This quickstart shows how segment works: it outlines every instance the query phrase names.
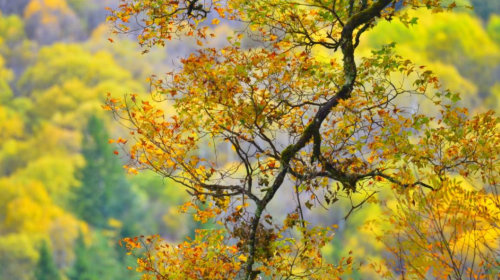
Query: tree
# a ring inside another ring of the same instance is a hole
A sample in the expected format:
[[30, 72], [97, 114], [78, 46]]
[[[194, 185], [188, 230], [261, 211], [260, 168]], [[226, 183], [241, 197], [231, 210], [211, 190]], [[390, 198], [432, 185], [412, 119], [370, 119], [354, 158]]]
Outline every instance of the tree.
[[40, 248], [39, 253], [40, 253], [38, 262], [34, 273], [36, 280], [57, 280], [61, 279], [57, 268], [55, 263], [53, 259], [52, 253], [49, 249], [47, 245], [46, 241], [43, 241]]
[[[116, 252], [114, 246], [110, 246], [109, 241], [101, 233], [96, 232], [93, 239], [93, 243], [89, 246], [85, 244], [84, 236], [80, 233], [79, 237], [76, 241], [75, 248], [75, 262], [67, 277], [71, 280], [88, 280], [107, 279], [111, 280], [116, 279], [122, 279], [127, 271], [117, 259]], [[96, 267], [95, 263], [96, 259], [100, 261], [100, 265]]]
[[[125, 238], [125, 246], [131, 251], [145, 247], [145, 253], [138, 256], [138, 270], [143, 272], [146, 280], [151, 273], [162, 279], [254, 279], [266, 275], [273, 279], [333, 279], [353, 270], [353, 256], [346, 256], [330, 265], [324, 261], [321, 250], [332, 238], [335, 227], [316, 226], [305, 218], [308, 211], [317, 206], [329, 206], [341, 199], [350, 199], [352, 207], [345, 215], [345, 220], [364, 204], [380, 202], [377, 193], [385, 189], [393, 190], [397, 198], [410, 201], [401, 207], [402, 215], [410, 221], [396, 230], [408, 231], [422, 216], [410, 215], [412, 210], [427, 217], [417, 202], [420, 197], [429, 207], [431, 197], [445, 198], [450, 195], [450, 186], [458, 192], [467, 188], [465, 184], [453, 183], [456, 177], [484, 180], [481, 188], [469, 192], [482, 195], [465, 195], [480, 209], [498, 201], [496, 190], [499, 177], [500, 128], [498, 119], [490, 111], [469, 119], [467, 110], [456, 105], [460, 95], [442, 88], [435, 73], [396, 54], [394, 42], [372, 51], [370, 56], [356, 58], [355, 53], [364, 33], [376, 27], [380, 21], [398, 19], [408, 27], [417, 23], [417, 19], [408, 17], [407, 9], [425, 7], [435, 13], [456, 8], [455, 2], [419, 0], [369, 0], [296, 1], [272, 0], [253, 1], [239, 0], [199, 2], [183, 1], [130, 0], [123, 2], [118, 10], [112, 10], [108, 20], [114, 23], [116, 33], [130, 33], [138, 30], [128, 22], [140, 22], [139, 43], [147, 50], [156, 45], [166, 46], [172, 38], [194, 37], [200, 49], [181, 60], [181, 68], [162, 77], [151, 77], [153, 101], [141, 100], [134, 93], [122, 99], [110, 97], [105, 107], [128, 127], [135, 142], [129, 147], [121, 137], [116, 142], [126, 151], [131, 161], [126, 167], [132, 174], [141, 169], [150, 169], [184, 187], [192, 197], [180, 210], [193, 212], [195, 220], [205, 222], [215, 220], [224, 229], [198, 230], [196, 236], [177, 246], [164, 245], [159, 237]], [[206, 21], [210, 17], [212, 26], [225, 22], [242, 24], [222, 48], [204, 47], [217, 36]], [[465, 246], [484, 232], [476, 231], [475, 223], [463, 223], [464, 229], [472, 238], [460, 239]], [[470, 255], [497, 272], [494, 257], [475, 251]], [[270, 211], [270, 205], [285, 197], [290, 198], [283, 207], [288, 213], [282, 217]], [[416, 258], [415, 266], [422, 267], [420, 276], [432, 272], [433, 263]], [[315, 55], [318, 49], [340, 53], [328, 60]], [[174, 101], [175, 112], [171, 114], [163, 111], [161, 102]], [[417, 246], [405, 246], [415, 257], [427, 249]], [[433, 106], [434, 116], [422, 115], [419, 106]], [[483, 214], [482, 219], [495, 227], [498, 217]], [[232, 153], [223, 163], [218, 156], [223, 150]], [[498, 231], [488, 231], [489, 240], [499, 240]], [[463, 262], [461, 269], [475, 270], [474, 263]], [[431, 239], [445, 230], [425, 231]], [[442, 262], [452, 266], [454, 261], [443, 257]], [[467, 220], [472, 209], [460, 213]], [[456, 274], [441, 274], [459, 279]], [[410, 97], [413, 104], [404, 105]], [[388, 214], [389, 223], [395, 220]], [[408, 243], [418, 244], [409, 238]], [[395, 268], [396, 275], [403, 274]]]
[[385, 243], [394, 257], [388, 264], [392, 271], [401, 274], [403, 278], [414, 279], [426, 278], [431, 275], [437, 279], [493, 279], [498, 278], [500, 272], [497, 257], [500, 253], [499, 247], [491, 244], [498, 242], [499, 230], [497, 225], [498, 215], [496, 207], [491, 207], [498, 202], [498, 196], [476, 191], [464, 189], [457, 180], [450, 180], [445, 182], [439, 192], [425, 194], [418, 189], [410, 198], [401, 197], [397, 199], [399, 207], [388, 210], [384, 218], [395, 225], [378, 237]]
[[74, 248], [75, 254], [75, 261], [71, 270], [68, 274], [68, 278], [71, 280], [91, 280], [95, 279], [92, 274], [92, 260], [89, 258], [87, 246], [86, 246], [83, 234], [80, 232], [78, 237], [75, 242], [76, 243]]
[[91, 225], [102, 228], [107, 227], [109, 218], [120, 219], [133, 207], [134, 197], [129, 184], [125, 177], [119, 173], [124, 173], [119, 163], [113, 160], [114, 153], [112, 147], [108, 145], [109, 135], [105, 128], [102, 120], [95, 116], [92, 116], [89, 121], [84, 136], [83, 153], [86, 163], [85, 167], [81, 171], [81, 187], [74, 189], [74, 212], [79, 217]]

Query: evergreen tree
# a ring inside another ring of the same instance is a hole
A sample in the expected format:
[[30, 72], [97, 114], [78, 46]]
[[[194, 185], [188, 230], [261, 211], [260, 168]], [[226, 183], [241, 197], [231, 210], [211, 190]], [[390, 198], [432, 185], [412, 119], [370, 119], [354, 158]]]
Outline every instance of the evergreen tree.
[[99, 280], [103, 279], [107, 280], [122, 279], [127, 272], [124, 265], [118, 261], [119, 256], [118, 256], [114, 246], [112, 246], [107, 238], [98, 232], [96, 232], [94, 236], [92, 245], [88, 246], [85, 244], [83, 235], [81, 233], [75, 244], [75, 254], [76, 258], [73, 266], [68, 275], [69, 280]]
[[59, 280], [61, 279], [57, 268], [52, 255], [45, 241], [43, 241], [40, 248], [39, 252], [40, 256], [34, 272], [35, 276], [34, 280]]
[[113, 218], [122, 220], [128, 212], [134, 202], [134, 196], [129, 183], [125, 177], [119, 160], [113, 153], [113, 149], [108, 143], [109, 136], [103, 123], [98, 117], [92, 116], [89, 121], [86, 129], [84, 133], [83, 149], [82, 153], [87, 163], [80, 173], [82, 185], [74, 191], [74, 211], [79, 217], [93, 226], [101, 228], [107, 227], [108, 218]]
[[129, 272], [124, 264], [119, 260], [119, 256], [116, 249], [118, 247], [113, 245], [117, 243], [116, 240], [111, 241], [107, 238], [100, 232], [96, 232], [95, 235], [94, 242], [89, 249], [90, 256], [90, 260], [96, 262], [92, 270], [92, 271], [95, 276], [91, 279], [95, 280], [99, 280], [104, 279], [108, 280], [129, 279], [134, 279], [126, 276]]
[[78, 238], [77, 238], [74, 250], [75, 250], [75, 262], [72, 268], [68, 274], [68, 278], [71, 280], [93, 280], [92, 273], [92, 267], [91, 260], [89, 254], [88, 249], [85, 244], [83, 235], [80, 233]]

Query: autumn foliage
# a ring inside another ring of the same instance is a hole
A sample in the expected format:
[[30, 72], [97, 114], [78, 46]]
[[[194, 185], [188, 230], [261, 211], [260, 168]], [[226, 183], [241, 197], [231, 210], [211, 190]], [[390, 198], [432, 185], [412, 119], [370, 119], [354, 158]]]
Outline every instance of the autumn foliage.
[[[328, 207], [343, 199], [350, 199], [356, 195], [364, 198], [346, 214], [346, 219], [365, 203], [379, 203], [387, 210], [381, 218], [365, 225], [383, 232], [379, 238], [393, 255], [387, 262], [370, 265], [383, 276], [419, 279], [432, 276], [439, 279], [488, 278], [498, 274], [499, 208], [498, 186], [499, 182], [500, 122], [491, 111], [470, 117], [467, 109], [456, 106], [459, 95], [444, 88], [431, 70], [397, 54], [393, 43], [358, 58], [354, 53], [365, 34], [382, 21], [397, 19], [408, 27], [418, 22], [408, 15], [408, 9], [430, 9], [434, 13], [465, 7], [439, 0], [383, 0], [375, 1], [321, 0], [199, 1], [125, 0], [108, 18], [117, 33], [136, 34], [145, 52], [158, 45], [168, 47], [169, 40], [195, 38], [199, 49], [182, 58], [179, 70], [150, 78], [152, 100], [142, 100], [135, 93], [120, 99], [111, 95], [104, 107], [130, 130], [130, 136], [116, 141], [129, 158], [126, 168], [132, 174], [144, 169], [153, 170], [184, 188], [193, 197], [180, 208], [202, 223], [215, 222], [219, 229], [197, 231], [195, 237], [177, 245], [166, 244], [158, 236], [124, 239], [124, 246], [139, 258], [137, 270], [143, 272], [143, 279], [256, 279], [261, 276], [276, 279], [333, 279], [352, 272], [355, 260], [349, 255], [332, 264], [324, 261], [321, 249], [334, 238], [335, 225], [327, 227], [310, 223], [303, 213], [319, 206]], [[217, 33], [212, 28], [223, 23], [236, 26], [224, 47], [210, 47]], [[267, 206], [284, 195], [294, 198], [295, 205], [288, 205], [286, 217], [274, 216]], [[381, 199], [377, 192], [392, 191], [394, 200]], [[328, 59], [317, 55], [318, 48], [331, 51]], [[433, 109], [422, 113], [418, 105], [431, 104]], [[165, 104], [173, 104], [175, 112], [165, 111]], [[464, 182], [477, 180], [477, 187]], [[231, 155], [222, 159], [221, 150]]]

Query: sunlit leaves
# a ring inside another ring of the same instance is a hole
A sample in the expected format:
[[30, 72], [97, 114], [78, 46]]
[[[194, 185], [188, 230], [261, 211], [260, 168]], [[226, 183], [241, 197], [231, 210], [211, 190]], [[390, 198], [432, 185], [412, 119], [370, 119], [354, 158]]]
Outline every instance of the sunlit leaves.
[[[228, 212], [227, 222], [241, 224], [243, 205], [237, 203], [234, 209], [230, 207], [232, 194], [244, 192], [236, 186], [218, 186], [217, 182], [236, 179], [230, 177], [238, 172], [237, 165], [218, 166], [216, 157], [201, 157], [196, 155], [204, 138], [208, 137], [219, 144], [230, 143], [235, 153], [245, 153], [242, 145], [256, 145], [255, 160], [249, 161], [247, 167], [256, 170], [261, 196], [269, 192], [270, 180], [280, 169], [281, 163], [276, 157], [276, 147], [270, 143], [256, 144], [256, 140], [267, 141], [265, 131], [287, 133], [291, 137], [304, 133], [311, 122], [310, 112], [314, 112], [327, 97], [329, 92], [336, 89], [338, 66], [334, 61], [326, 65], [303, 53], [284, 53], [261, 50], [242, 52], [237, 48], [226, 47], [221, 51], [214, 49], [205, 49], [182, 60], [183, 68], [179, 73], [171, 73], [164, 79], [151, 79], [157, 98], [173, 99], [178, 113], [167, 117], [164, 111], [152, 102], [138, 100], [136, 95], [125, 99], [109, 98], [106, 107], [134, 128], [130, 133], [138, 140], [128, 152], [132, 164], [125, 166], [132, 174], [143, 168], [151, 169], [184, 185], [196, 200], [184, 204], [181, 211], [194, 213], [195, 220], [205, 223]], [[335, 173], [331, 176], [342, 184], [335, 189], [330, 187], [331, 181], [326, 178], [302, 179], [304, 185], [299, 190], [310, 195], [310, 200], [303, 203], [305, 208], [312, 209], [316, 203], [318, 189], [326, 190], [331, 194], [324, 200], [336, 201], [342, 193], [350, 195], [366, 187], [366, 191], [385, 181], [393, 183], [395, 188], [416, 185], [415, 180], [432, 180], [440, 170], [452, 170], [450, 166], [457, 158], [468, 157], [450, 148], [450, 157], [439, 169], [435, 167], [436, 144], [443, 144], [434, 138], [425, 143], [427, 133], [434, 133], [435, 123], [455, 127], [466, 127], [466, 110], [437, 105], [443, 112], [442, 120], [417, 114], [416, 109], [399, 107], [395, 101], [405, 95], [416, 94], [435, 100], [439, 97], [448, 97], [452, 103], [456, 97], [448, 92], [439, 92], [439, 82], [432, 72], [396, 55], [391, 44], [363, 59], [359, 67], [359, 76], [365, 83], [355, 87], [351, 98], [339, 101], [320, 131], [322, 142], [322, 160], [317, 164], [309, 164], [310, 150], [303, 151], [292, 160], [293, 175], [321, 171], [324, 165]], [[413, 85], [416, 89], [391, 82], [390, 77], [396, 74], [414, 79]], [[407, 171], [410, 164], [426, 169], [433, 164], [432, 173], [417, 176]], [[268, 273], [278, 273], [285, 260], [272, 262], [275, 268]], [[300, 224], [296, 215], [295, 222], [289, 220], [284, 224], [292, 228]], [[124, 149], [127, 140], [120, 138], [109, 142], [116, 142]], [[316, 82], [317, 75], [332, 82]], [[392, 169], [391, 175], [377, 170]], [[453, 131], [444, 126], [439, 132]], [[453, 139], [464, 139], [464, 134]], [[238, 236], [243, 241], [249, 236]], [[473, 134], [475, 129], [466, 131]]]
[[161, 238], [156, 236], [137, 238], [126, 238], [120, 243], [126, 248], [130, 254], [134, 254], [138, 257], [136, 270], [143, 273], [142, 279], [155, 279], [160, 276], [163, 279], [234, 279], [238, 274], [245, 261], [245, 256], [241, 254], [235, 245], [229, 245], [225, 244], [226, 238], [223, 231], [219, 230], [197, 230], [194, 240], [189, 239], [178, 245], [171, 245], [167, 243], [163, 243]]
[[[165, 46], [166, 42], [184, 36], [192, 36], [196, 38], [200, 45], [209, 38], [208, 27], [200, 25], [206, 18], [211, 9], [217, 10], [220, 18], [227, 18], [234, 19], [233, 9], [217, 0], [210, 3], [203, 3], [196, 1], [181, 0], [179, 1], [169, 1], [165, 4], [163, 0], [128, 0], [122, 2], [118, 10], [107, 9], [112, 13], [107, 17], [107, 21], [114, 23], [117, 31], [127, 33], [134, 33], [136, 30], [130, 28], [129, 24], [131, 20], [136, 21], [141, 25], [138, 37], [139, 43], [144, 47], [149, 48], [155, 45]], [[212, 19], [212, 24], [216, 25], [220, 22], [218, 18]]]
[[[150, 169], [184, 186], [193, 199], [181, 206], [181, 211], [192, 213], [196, 221], [214, 221], [225, 226], [227, 231], [200, 231], [196, 239], [152, 259], [148, 248], [145, 258], [139, 258], [139, 270], [158, 277], [174, 275], [191, 279], [237, 277], [252, 279], [260, 273], [273, 277], [312, 278], [336, 277], [349, 272], [355, 260], [350, 256], [333, 265], [324, 264], [321, 249], [332, 240], [331, 229], [310, 225], [303, 213], [361, 193], [365, 197], [345, 217], [365, 203], [379, 202], [374, 196], [381, 187], [391, 187], [400, 199], [406, 199], [409, 205], [416, 205], [414, 189], [424, 189], [439, 193], [453, 176], [477, 178], [492, 186], [498, 183], [498, 161], [492, 154], [498, 154], [498, 120], [488, 113], [469, 118], [467, 110], [456, 106], [459, 94], [443, 88], [434, 72], [396, 54], [394, 42], [373, 50], [370, 55], [356, 60], [354, 53], [363, 32], [368, 31], [383, 19], [390, 21], [397, 17], [407, 26], [417, 24], [417, 18], [408, 15], [404, 7], [416, 8], [425, 7], [433, 13], [455, 8], [456, 4], [438, 0], [372, 1], [235, 1], [204, 3], [181, 1], [164, 3], [149, 1], [125, 1], [108, 19], [117, 25], [116, 32], [130, 33], [128, 23], [133, 16], [144, 15], [138, 41], [147, 49], [153, 45], [163, 45], [174, 37], [193, 36], [198, 49], [180, 59], [180, 70], [150, 78], [154, 103], [134, 96], [119, 99], [110, 96], [105, 107], [129, 128], [134, 141], [118, 140], [119, 146], [131, 160], [126, 169], [133, 173], [140, 169]], [[206, 9], [218, 11], [211, 24], [216, 25], [227, 19], [246, 23], [246, 29], [237, 30], [226, 46], [212, 49], [206, 35], [210, 25], [201, 23], [206, 17]], [[279, 222], [266, 206], [289, 182], [295, 185], [287, 190], [294, 198], [293, 210], [288, 209], [285, 219]], [[316, 47], [342, 52], [342, 62], [331, 59], [320, 59], [311, 50]], [[224, 276], [216, 271], [205, 272], [208, 255], [221, 267], [228, 266]], [[437, 114], [423, 115], [418, 105], [421, 100], [429, 102]], [[449, 198], [437, 197], [436, 209], [440, 212]], [[144, 246], [138, 239], [127, 239], [130, 249]], [[160, 102], [172, 102], [176, 112], [164, 111]], [[174, 267], [182, 269], [165, 274], [160, 269]], [[246, 38], [258, 43], [250, 47], [244, 42]], [[234, 238], [235, 246], [229, 248], [230, 240]]]
[[394, 227], [384, 232], [384, 236], [378, 237], [387, 245], [390, 252], [396, 257], [395, 261], [389, 261], [385, 263], [396, 272], [403, 274], [410, 278], [420, 278], [429, 274], [440, 279], [450, 277], [459, 279], [468, 277], [480, 279], [495, 278], [499, 272], [497, 257], [500, 248], [496, 245], [500, 237], [498, 227], [498, 211], [494, 205], [498, 203], [498, 195], [482, 191], [464, 189], [460, 181], [452, 180], [445, 180], [438, 191], [428, 193], [417, 190], [409, 192], [406, 198], [399, 198], [396, 205], [389, 208], [387, 215], [384, 219], [389, 219]]
[[[128, 254], [132, 254], [138, 258], [136, 270], [143, 273], [143, 279], [154, 279], [154, 277], [161, 277], [165, 279], [177, 279], [181, 277], [185, 279], [234, 279], [241, 275], [241, 271], [248, 259], [248, 252], [242, 251], [240, 245], [228, 245], [229, 240], [225, 231], [221, 230], [196, 230], [196, 236], [192, 241], [189, 237], [182, 243], [175, 245], [167, 243], [158, 236], [127, 238], [123, 239], [120, 244], [128, 250]], [[318, 227], [311, 229], [300, 228], [302, 238], [297, 242], [293, 238], [283, 237], [284, 233], [279, 233], [271, 240], [272, 248], [276, 250], [269, 253], [258, 268], [263, 274], [273, 277], [291, 277], [299, 279], [321, 279], [325, 277], [336, 277], [351, 270], [353, 262], [351, 257], [340, 260], [338, 264], [323, 264], [321, 248], [332, 239], [333, 235], [330, 228], [323, 229]], [[312, 275], [311, 271], [316, 271]]]

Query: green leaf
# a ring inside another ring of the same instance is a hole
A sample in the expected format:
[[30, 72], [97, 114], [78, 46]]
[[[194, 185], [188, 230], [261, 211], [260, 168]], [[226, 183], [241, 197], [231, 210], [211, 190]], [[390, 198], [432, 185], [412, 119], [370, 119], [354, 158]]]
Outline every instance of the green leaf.
[[307, 207], [310, 211], [311, 209], [313, 205], [313, 204], [309, 202], [311, 201], [306, 201], [305, 204], [306, 208]]

